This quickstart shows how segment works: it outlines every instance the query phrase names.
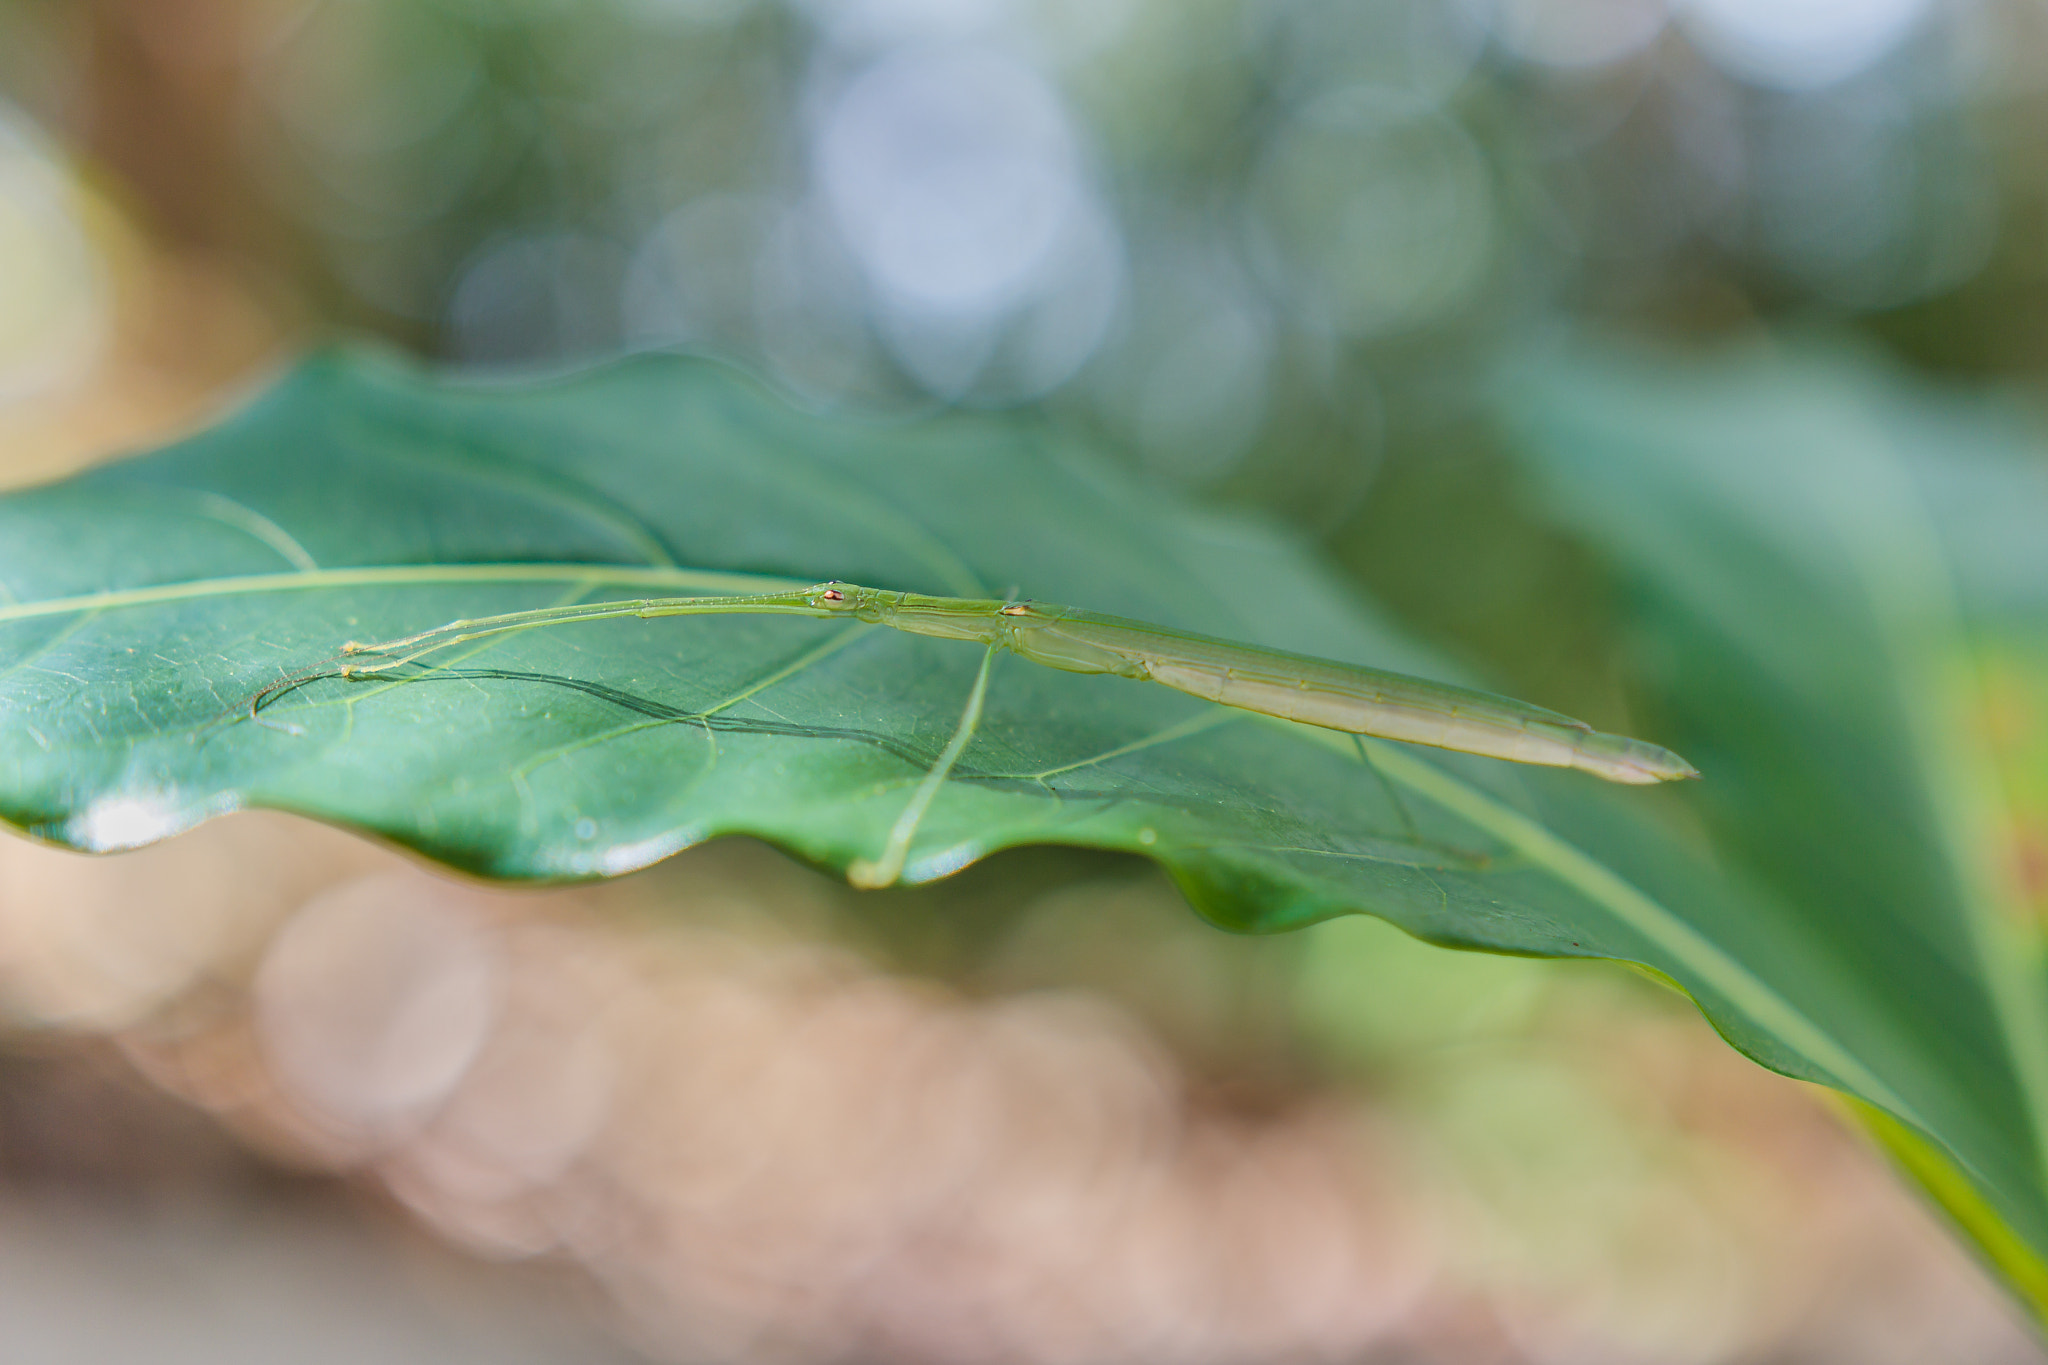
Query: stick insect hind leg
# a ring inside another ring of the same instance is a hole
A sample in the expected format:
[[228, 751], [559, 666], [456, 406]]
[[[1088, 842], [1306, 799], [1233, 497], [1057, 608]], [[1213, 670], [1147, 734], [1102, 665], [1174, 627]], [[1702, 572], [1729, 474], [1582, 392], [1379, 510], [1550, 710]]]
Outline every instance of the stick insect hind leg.
[[871, 889], [893, 885], [902, 874], [911, 841], [935, 797], [978, 729], [994, 659], [1001, 645], [992, 643], [986, 650], [963, 712], [950, 741], [916, 788], [893, 825], [880, 856], [873, 860], [858, 857], [847, 867], [848, 880], [855, 886]]
[[1418, 827], [1409, 808], [1398, 789], [1374, 761], [1363, 735], [1354, 734], [1351, 739], [1363, 765], [1373, 774], [1397, 815], [1409, 842], [1418, 846], [1425, 846]]
[[1354, 734], [1352, 738], [1361, 761], [1382, 787], [1399, 819], [1408, 845], [1442, 855], [1458, 863], [1482, 868], [1492, 860], [1485, 854], [1456, 848], [1424, 838], [1400, 790], [1373, 759], [1365, 735]]

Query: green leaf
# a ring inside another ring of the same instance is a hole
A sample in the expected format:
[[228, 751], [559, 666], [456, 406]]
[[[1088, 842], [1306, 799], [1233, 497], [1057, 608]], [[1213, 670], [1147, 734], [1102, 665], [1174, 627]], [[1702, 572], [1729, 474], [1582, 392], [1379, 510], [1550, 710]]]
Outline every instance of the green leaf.
[[[983, 656], [978, 648], [849, 623], [746, 615], [590, 623], [502, 638], [409, 682], [342, 679], [338, 648], [473, 616], [588, 598], [736, 591], [832, 577], [933, 593], [999, 595], [1010, 588], [1246, 639], [1415, 668], [1427, 666], [1277, 535], [1193, 513], [1087, 463], [1036, 423], [972, 419], [884, 422], [805, 414], [716, 365], [662, 356], [535, 388], [441, 383], [374, 358], [317, 358], [229, 423], [173, 449], [0, 501], [0, 814], [42, 837], [92, 850], [134, 845], [243, 804], [290, 809], [371, 829], [459, 868], [510, 879], [621, 873], [723, 832], [754, 832], [834, 868], [876, 854], [955, 731]], [[1143, 850], [1166, 858], [1219, 917], [1266, 928], [1304, 922], [1371, 899], [1458, 934], [1441, 914], [1447, 877], [1491, 887], [1497, 842], [1396, 794], [1347, 738], [1214, 708], [1155, 686], [1061, 673], [1000, 657], [977, 733], [916, 830], [905, 879], [929, 880], [1006, 845], [1047, 842]], [[305, 679], [250, 718], [259, 691], [303, 672]], [[1473, 759], [1462, 770], [1512, 792], [1498, 765]]]
[[[909, 831], [905, 878], [936, 878], [1005, 845], [1053, 843], [1126, 850], [1156, 859], [1216, 923], [1261, 932], [1363, 910], [1436, 942], [1513, 952], [1625, 959], [1689, 991], [1735, 1045], [1779, 1070], [1840, 1087], [1954, 1146], [1998, 1125], [1948, 1046], [1901, 1019], [1884, 978], [1775, 898], [1734, 885], [1652, 816], [1672, 794], [1352, 737], [1213, 707], [1157, 686], [995, 659], [978, 730], [959, 730], [984, 654], [972, 646], [825, 621], [749, 615], [606, 621], [506, 636], [404, 682], [340, 677], [337, 649], [469, 617], [568, 601], [834, 578], [948, 595], [1021, 592], [1225, 637], [1442, 676], [1287, 540], [1249, 524], [1202, 515], [1087, 462], [1052, 431], [1026, 420], [959, 417], [888, 423], [804, 413], [709, 363], [652, 357], [551, 385], [502, 387], [428, 379], [384, 361], [334, 355], [311, 362], [235, 419], [165, 452], [0, 501], [0, 813], [42, 837], [89, 849], [135, 845], [239, 805], [276, 807], [368, 829], [448, 863], [496, 878], [562, 878], [620, 873], [717, 834], [754, 833], [831, 868], [877, 858], [949, 744], [959, 756]], [[283, 677], [297, 680], [253, 719], [250, 700]]]
[[1630, 584], [1640, 622], [1642, 671], [1669, 739], [1709, 776], [1689, 796], [1732, 872], [1779, 901], [1821, 941], [1839, 989], [1864, 998], [1876, 1027], [1858, 1051], [1913, 1104], [1865, 1124], [1945, 1209], [2039, 1316], [2048, 1317], [2048, 982], [2040, 915], [2019, 875], [2027, 834], [2048, 829], [2048, 452], [2028, 420], [2001, 403], [1933, 394], [1855, 352], [1746, 350], [1703, 364], [1581, 350], [1525, 367], [1506, 391], [1510, 423], [1561, 517], [1604, 551]]

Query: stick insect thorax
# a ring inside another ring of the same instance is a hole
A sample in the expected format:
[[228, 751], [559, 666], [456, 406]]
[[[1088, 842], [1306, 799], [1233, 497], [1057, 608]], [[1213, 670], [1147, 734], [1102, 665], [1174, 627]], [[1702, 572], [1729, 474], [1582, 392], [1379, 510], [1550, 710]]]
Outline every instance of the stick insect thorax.
[[398, 640], [343, 646], [343, 654], [372, 658], [343, 667], [345, 677], [388, 672], [445, 647], [492, 635], [605, 617], [738, 613], [844, 616], [920, 635], [981, 643], [1056, 670], [1146, 679], [1210, 701], [1293, 721], [1530, 764], [1576, 768], [1615, 782], [1642, 784], [1697, 777], [1699, 772], [1673, 752], [1645, 741], [1601, 732], [1569, 716], [1501, 696], [1375, 669], [1183, 632], [1139, 621], [1049, 603], [927, 596], [832, 581], [789, 591], [730, 597], [671, 598], [582, 604], [462, 621]]

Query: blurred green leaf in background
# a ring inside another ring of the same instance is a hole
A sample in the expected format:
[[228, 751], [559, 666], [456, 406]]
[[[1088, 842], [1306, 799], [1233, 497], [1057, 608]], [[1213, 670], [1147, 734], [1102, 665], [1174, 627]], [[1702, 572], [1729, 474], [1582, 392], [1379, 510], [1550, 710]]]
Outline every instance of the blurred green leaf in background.
[[[1955, 1051], [1929, 1063], [1963, 1105], [1941, 1129], [1954, 1157], [2034, 1251], [2005, 1270], [2040, 1307], [2048, 1146], [2048, 963], [2043, 962], [2039, 876], [2027, 860], [2040, 809], [2029, 803], [2047, 683], [2037, 666], [2048, 630], [2048, 467], [2039, 430], [2022, 409], [1925, 390], [1873, 359], [1836, 347], [1759, 348], [1693, 361], [1584, 349], [1534, 359], [1507, 384], [1503, 407], [1561, 518], [1611, 558], [1636, 597], [1645, 684], [1715, 778], [1694, 799], [1727, 864], [1759, 880], [1889, 1001], [1899, 1037], [1937, 1038]], [[1954, 1210], [1967, 1224], [1983, 1216], [1968, 1204]]]

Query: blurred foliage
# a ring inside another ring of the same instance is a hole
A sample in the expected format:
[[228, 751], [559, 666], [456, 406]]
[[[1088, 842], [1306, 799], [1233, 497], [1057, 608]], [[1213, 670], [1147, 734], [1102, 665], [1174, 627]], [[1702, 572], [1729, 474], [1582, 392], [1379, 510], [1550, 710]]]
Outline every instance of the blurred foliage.
[[1655, 0], [1448, 0], [1421, 6], [1317, 0], [1112, 0], [865, 0], [831, 5], [763, 0], [95, 0], [5, 0], [6, 90], [47, 127], [66, 130], [139, 188], [164, 231], [236, 256], [314, 318], [383, 331], [421, 349], [477, 362], [543, 362], [658, 342], [710, 347], [830, 401], [1003, 403], [1036, 396], [1164, 476], [1266, 506], [1341, 544], [1370, 538], [1369, 488], [1384, 461], [1431, 463], [1456, 434], [1490, 354], [1562, 314], [1699, 336], [1779, 317], [1828, 317], [1864, 327], [1924, 364], [2030, 373], [2048, 352], [2026, 299], [2048, 278], [2039, 124], [2048, 23], [2020, 0], [1812, 7], [1704, 0], [1673, 14]]

